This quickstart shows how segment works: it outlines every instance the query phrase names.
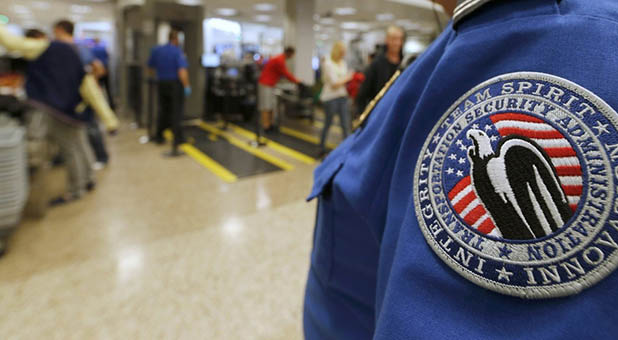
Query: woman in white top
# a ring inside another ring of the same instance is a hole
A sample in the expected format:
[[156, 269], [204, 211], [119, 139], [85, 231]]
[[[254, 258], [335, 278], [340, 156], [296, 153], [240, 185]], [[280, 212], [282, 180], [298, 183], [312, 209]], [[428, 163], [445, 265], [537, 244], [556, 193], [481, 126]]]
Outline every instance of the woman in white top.
[[344, 58], [346, 53], [346, 48], [343, 42], [339, 41], [334, 44], [332, 48], [330, 58], [326, 58], [323, 67], [322, 74], [324, 85], [320, 98], [324, 104], [325, 118], [324, 127], [322, 132], [320, 145], [322, 154], [326, 152], [325, 145], [327, 136], [335, 114], [339, 115], [341, 125], [345, 139], [350, 134], [351, 124], [348, 103], [348, 95], [345, 84], [351, 80], [352, 76], [349, 72]]

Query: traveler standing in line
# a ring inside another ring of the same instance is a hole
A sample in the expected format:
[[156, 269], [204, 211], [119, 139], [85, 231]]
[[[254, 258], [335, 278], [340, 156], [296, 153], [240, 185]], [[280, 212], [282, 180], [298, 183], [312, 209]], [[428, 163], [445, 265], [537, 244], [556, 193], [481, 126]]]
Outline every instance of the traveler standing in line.
[[[106, 74], [106, 70], [102, 61], [97, 59], [91, 50], [87, 47], [81, 44], [76, 43], [74, 37], [74, 23], [68, 20], [64, 19], [56, 22], [53, 27], [54, 36], [59, 41], [69, 44], [75, 48], [82, 62], [85, 72], [93, 75], [99, 81]], [[85, 118], [87, 122], [87, 134], [88, 138], [84, 147], [90, 147], [94, 153], [96, 161], [92, 166], [98, 170], [102, 169], [109, 163], [109, 154], [106, 147], [103, 135], [99, 126], [99, 123], [94, 114], [91, 107], [85, 108]], [[87, 155], [93, 155], [90, 151]], [[113, 110], [111, 103], [110, 106]]]
[[331, 51], [330, 58], [326, 58], [324, 64], [322, 77], [324, 85], [321, 95], [321, 99], [324, 104], [325, 117], [325, 121], [320, 141], [321, 155], [326, 154], [326, 141], [334, 116], [338, 114], [344, 138], [348, 136], [351, 128], [351, 124], [348, 101], [348, 94], [345, 85], [353, 78], [348, 69], [346, 61], [344, 59], [346, 52], [346, 48], [343, 42], [339, 41], [334, 44]]
[[283, 54], [278, 55], [270, 59], [266, 64], [259, 78], [258, 91], [258, 104], [262, 119], [262, 127], [267, 131], [273, 131], [273, 126], [275, 103], [275, 98], [274, 89], [281, 77], [285, 77], [292, 82], [297, 84], [300, 82], [288, 71], [286, 64], [286, 60], [293, 58], [295, 54], [295, 49], [292, 47], [286, 47]]
[[59, 41], [64, 42], [73, 46], [77, 49], [79, 56], [82, 61], [87, 72], [92, 73], [98, 80], [105, 72], [105, 68], [102, 62], [95, 58], [94, 54], [85, 46], [76, 44], [74, 37], [74, 30], [75, 26], [73, 22], [65, 19], [56, 22], [53, 27], [54, 38]]
[[403, 54], [402, 50], [403, 46], [405, 33], [400, 27], [395, 26], [391, 26], [387, 29], [386, 36], [386, 51], [375, 57], [365, 72], [365, 79], [359, 91], [356, 101], [356, 108], [358, 114], [362, 113], [367, 105], [380, 91], [396, 71], [403, 60]]
[[74, 46], [59, 40], [49, 41], [39, 32], [31, 32], [32, 39], [11, 34], [4, 24], [0, 24], [0, 44], [10, 51], [19, 53], [27, 60], [31, 61], [28, 69], [26, 87], [29, 103], [48, 114], [48, 136], [57, 143], [66, 162], [68, 172], [67, 193], [53, 200], [52, 203], [61, 204], [80, 198], [88, 188], [94, 185], [94, 178], [88, 156], [86, 137], [84, 113], [82, 109], [87, 105], [91, 106], [110, 132], [117, 131], [118, 122], [113, 112], [109, 107], [93, 76], [85, 72], [83, 65]]
[[184, 98], [190, 96], [191, 92], [188, 73], [188, 64], [185, 56], [179, 46], [179, 31], [173, 29], [169, 34], [169, 40], [167, 44], [158, 46], [152, 49], [148, 64], [151, 74], [156, 76], [158, 84], [159, 108], [159, 114], [155, 142], [161, 145], [164, 141], [163, 133], [166, 129], [171, 128], [174, 134], [173, 149], [169, 156], [177, 156], [181, 153], [176, 149], [184, 140], [183, 132], [181, 126], [183, 118], [184, 104]]

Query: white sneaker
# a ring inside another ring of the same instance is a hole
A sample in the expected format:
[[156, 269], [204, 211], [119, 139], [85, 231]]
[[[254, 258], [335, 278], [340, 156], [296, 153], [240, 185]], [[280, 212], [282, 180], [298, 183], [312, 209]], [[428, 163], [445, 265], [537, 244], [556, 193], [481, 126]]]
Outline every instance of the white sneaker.
[[101, 162], [95, 162], [92, 166], [93, 170], [98, 171], [103, 170], [106, 166], [106, 164]]

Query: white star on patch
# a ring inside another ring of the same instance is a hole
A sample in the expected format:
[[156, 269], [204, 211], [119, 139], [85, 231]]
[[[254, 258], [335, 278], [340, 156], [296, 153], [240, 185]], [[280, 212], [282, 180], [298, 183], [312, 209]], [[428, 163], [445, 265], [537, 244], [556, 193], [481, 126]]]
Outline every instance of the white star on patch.
[[492, 135], [490, 138], [491, 141], [494, 142], [499, 139], [499, 137], [495, 135]]
[[459, 146], [463, 145], [463, 144], [462, 140], [457, 140], [456, 143], [456, 145], [460, 145]]
[[433, 144], [437, 144], [440, 141], [441, 137], [439, 133], [437, 133], [433, 138], [432, 142]]
[[424, 159], [432, 158], [431, 157], [432, 154], [429, 149], [427, 149], [423, 158]]
[[474, 129], [479, 129], [479, 124], [473, 124], [472, 127]]
[[452, 175], [454, 173], [454, 169], [452, 168], [448, 168], [446, 172], [447, 174]]
[[465, 158], [460, 158], [458, 161], [459, 164], [465, 164], [466, 162]]
[[459, 177], [463, 177], [464, 174], [463, 173], [461, 170], [457, 170], [456, 176], [457, 175]]
[[465, 151], [467, 148], [467, 146], [462, 144], [460, 147], [460, 150]]
[[498, 276], [498, 280], [503, 280], [507, 282], [510, 282], [510, 276], [514, 275], [513, 274], [513, 273], [506, 270], [504, 266], [503, 266], [501, 270], [496, 269], [496, 270], [499, 274]]
[[593, 129], [597, 130], [597, 136], [601, 136], [604, 133], [608, 133], [609, 135], [608, 124], [603, 124], [599, 121], [597, 121], [596, 124], [596, 126], [592, 127]]
[[453, 160], [457, 160], [457, 156], [455, 154], [451, 154], [449, 157], [449, 159]]
[[487, 126], [486, 124], [484, 130], [487, 131], [491, 130], [493, 127], [494, 126], [492, 126], [488, 124]]

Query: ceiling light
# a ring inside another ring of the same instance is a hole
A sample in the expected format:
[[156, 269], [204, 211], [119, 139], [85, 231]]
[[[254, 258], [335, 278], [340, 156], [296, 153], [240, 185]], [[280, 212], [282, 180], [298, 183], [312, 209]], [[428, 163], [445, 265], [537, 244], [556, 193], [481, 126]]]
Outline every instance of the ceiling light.
[[203, 4], [202, 3], [202, 1], [200, 0], [178, 0], [176, 1], [180, 4], [191, 6], [195, 6]]
[[315, 31], [319, 31], [320, 29], [320, 25], [315, 24], [313, 27], [314, 32]]
[[355, 22], [345, 22], [341, 24], [341, 28], [348, 30], [367, 30], [369, 29], [369, 25], [365, 23]]
[[391, 21], [394, 19], [394, 15], [390, 13], [381, 13], [376, 15], [376, 19], [379, 21]]
[[335, 14], [340, 16], [353, 15], [357, 13], [357, 11], [355, 8], [351, 7], [342, 7], [338, 8], [335, 8], [334, 11]]
[[234, 16], [238, 14], [238, 12], [236, 9], [230, 8], [220, 8], [215, 11], [218, 15], [225, 16]]
[[49, 9], [50, 8], [50, 4], [47, 2], [39, 1], [35, 1], [37, 2], [33, 2], [33, 4], [32, 4], [34, 8], [41, 10]]
[[267, 22], [271, 20], [271, 16], [269, 15], [256, 15], [255, 18], [256, 21], [263, 22]]
[[273, 11], [276, 7], [276, 6], [270, 3], [259, 3], [255, 5], [254, 4], [254, 9], [258, 11]]
[[33, 21], [24, 21], [23, 23], [22, 21], [22, 26], [25, 27], [27, 27], [32, 28], [37, 26], [37, 23]]
[[83, 14], [91, 12], [92, 10], [90, 6], [80, 5], [75, 5], [75, 4], [70, 6], [71, 10], [71, 12], [79, 14]]
[[438, 10], [442, 10], [443, 12], [443, 7], [440, 5], [430, 0], [387, 0], [387, 1], [408, 5], [423, 8], [430, 9], [434, 8]]
[[420, 26], [419, 24], [415, 23], [408, 19], [400, 19], [395, 22], [396, 24], [397, 25], [405, 29], [412, 30], [418, 29]]
[[323, 25], [331, 25], [336, 23], [334, 22], [336, 22], [334, 18], [326, 17], [319, 20], [319, 22]]
[[30, 9], [28, 7], [21, 5], [14, 5], [12, 9], [14, 13], [21, 14], [28, 14], [30, 13]]

